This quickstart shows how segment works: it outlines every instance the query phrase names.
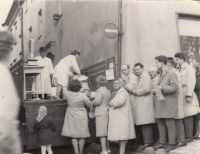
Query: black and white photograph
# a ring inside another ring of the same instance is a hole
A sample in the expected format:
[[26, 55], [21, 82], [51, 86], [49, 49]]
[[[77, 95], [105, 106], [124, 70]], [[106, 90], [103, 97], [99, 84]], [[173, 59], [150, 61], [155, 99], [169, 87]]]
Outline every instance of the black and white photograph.
[[196, 0], [0, 0], [0, 154], [200, 154], [200, 1]]

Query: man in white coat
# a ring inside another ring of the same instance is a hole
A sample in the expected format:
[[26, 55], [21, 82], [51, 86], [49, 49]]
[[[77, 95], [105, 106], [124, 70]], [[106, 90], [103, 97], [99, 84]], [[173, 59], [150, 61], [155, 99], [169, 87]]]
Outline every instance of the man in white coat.
[[178, 92], [178, 100], [177, 117], [175, 118], [176, 130], [176, 134], [177, 144], [178, 142], [177, 147], [185, 146], [186, 145], [185, 140], [185, 131], [182, 119], [184, 118], [184, 113], [183, 102], [182, 87], [182, 83], [180, 74], [178, 70], [177, 68], [176, 70], [176, 62], [175, 62], [173, 57], [168, 57], [167, 60], [167, 66], [175, 71], [176, 74], [178, 78], [178, 82], [179, 84], [178, 89], [179, 87]]
[[198, 112], [199, 114], [199, 105], [197, 97], [194, 91], [196, 80], [195, 71], [193, 67], [191, 66], [185, 61], [186, 59], [184, 55], [184, 53], [178, 52], [180, 53], [176, 53], [174, 57], [177, 64], [179, 65], [181, 78], [182, 82], [183, 103], [184, 107], [184, 114], [185, 118], [184, 119], [185, 131], [186, 139], [186, 143], [190, 142], [193, 138], [193, 118], [195, 114], [196, 116]]
[[80, 54], [81, 53], [75, 50], [72, 53], [71, 51], [71, 55], [67, 56], [61, 60], [60, 61], [55, 67], [55, 71], [54, 78], [56, 79], [57, 85], [56, 98], [60, 99], [59, 98], [59, 96], [62, 89], [63, 89], [63, 92], [67, 90], [68, 83], [69, 81], [69, 77], [73, 75], [72, 73], [72, 69], [79, 75], [81, 74], [80, 71], [79, 67], [77, 63], [77, 59], [79, 58]]
[[[40, 52], [40, 56], [33, 58], [38, 60], [38, 66], [44, 66], [43, 71], [43, 77], [44, 93], [45, 95], [50, 94], [50, 95], [52, 94], [51, 89], [51, 83], [50, 76], [52, 76], [54, 71], [53, 68], [52, 62], [50, 58], [46, 57], [47, 52], [46, 51], [44, 47], [41, 47], [39, 51]], [[41, 94], [41, 81], [39, 76], [36, 76], [33, 81], [32, 87], [32, 91], [37, 91], [35, 90], [39, 91], [38, 90], [40, 91], [37, 93]]]
[[151, 146], [153, 143], [152, 124], [155, 123], [154, 111], [154, 107], [153, 102], [151, 90], [151, 79], [149, 75], [150, 74], [145, 73], [144, 70], [144, 66], [140, 63], [136, 63], [134, 66], [134, 70], [136, 75], [138, 78], [137, 86], [136, 89], [133, 89], [133, 93], [136, 97], [136, 104], [133, 109], [134, 121], [136, 125], [141, 127], [144, 141], [145, 144], [141, 147], [141, 149], [145, 149], [147, 147]]
[[8, 60], [10, 56], [10, 54], [12, 50], [12, 46], [14, 45], [15, 41], [12, 35], [8, 32], [4, 31], [0, 31], [0, 73], [1, 71], [0, 80], [0, 154], [21, 154], [21, 144], [19, 136], [18, 125], [19, 127], [18, 115], [19, 111], [20, 103], [16, 89], [12, 76], [7, 66]]

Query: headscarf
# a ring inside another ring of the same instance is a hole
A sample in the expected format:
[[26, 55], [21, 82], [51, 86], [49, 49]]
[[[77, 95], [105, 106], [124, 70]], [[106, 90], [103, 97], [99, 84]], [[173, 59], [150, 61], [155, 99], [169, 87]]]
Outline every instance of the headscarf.
[[39, 122], [43, 120], [43, 119], [47, 114], [47, 108], [44, 106], [40, 106], [38, 113], [39, 111], [39, 113], [37, 117], [37, 121]]
[[121, 88], [124, 87], [124, 83], [122, 79], [121, 78], [117, 78], [113, 81], [115, 82], [117, 79], [119, 82], [119, 89], [114, 91], [113, 92], [111, 98], [112, 99], [113, 99]]

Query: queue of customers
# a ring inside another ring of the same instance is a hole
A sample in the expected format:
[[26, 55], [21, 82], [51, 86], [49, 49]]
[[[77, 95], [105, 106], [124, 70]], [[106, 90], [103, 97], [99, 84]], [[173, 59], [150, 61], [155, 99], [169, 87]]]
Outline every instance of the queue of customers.
[[[155, 57], [155, 62], [157, 67], [149, 67], [149, 73], [144, 72], [144, 66], [140, 63], [136, 63], [133, 68], [133, 72], [130, 71], [130, 64], [124, 64], [121, 66], [122, 76], [121, 78], [116, 78], [113, 82], [114, 91], [111, 93], [107, 88], [107, 82], [106, 77], [101, 75], [97, 77], [96, 81], [99, 88], [97, 89], [95, 99], [91, 100], [87, 94], [89, 94], [84, 92], [83, 83], [76, 79], [70, 80], [68, 83], [68, 90], [64, 90], [63, 94], [68, 103], [68, 104], [61, 136], [71, 137], [74, 151], [77, 154], [83, 153], [83, 150], [86, 138], [90, 136], [88, 125], [88, 117], [87, 108], [91, 109], [91, 113], [95, 107], [94, 114], [96, 125], [96, 136], [100, 138], [102, 149], [101, 154], [107, 154], [111, 153], [109, 146], [109, 141], [118, 141], [119, 145], [119, 153], [124, 154], [127, 146], [132, 146], [133, 149], [140, 149], [142, 150], [148, 147], [153, 147], [154, 151], [162, 148], [167, 152], [173, 150], [177, 147], [185, 146], [186, 144], [194, 139], [200, 139], [200, 131], [199, 127], [200, 123], [199, 106], [200, 92], [200, 82], [199, 65], [193, 62], [191, 66], [185, 61], [185, 57], [183, 53], [178, 53], [173, 57], [159, 56]], [[158, 91], [159, 91], [163, 98], [159, 100]], [[48, 151], [48, 146], [47, 144], [46, 148]]]

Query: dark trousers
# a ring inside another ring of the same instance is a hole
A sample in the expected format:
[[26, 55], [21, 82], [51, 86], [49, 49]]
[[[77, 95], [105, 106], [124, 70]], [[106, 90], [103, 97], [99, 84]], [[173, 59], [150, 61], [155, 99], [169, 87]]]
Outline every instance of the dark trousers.
[[155, 120], [157, 120], [158, 127], [159, 129], [159, 133], [160, 143], [162, 144], [166, 144], [167, 142], [167, 135], [168, 133], [169, 144], [175, 144], [176, 142], [176, 130], [175, 119], [171, 118], [160, 118]]
[[176, 136], [177, 142], [179, 142], [184, 143], [185, 141], [185, 132], [183, 123], [182, 119], [175, 119], [176, 129]]
[[185, 117], [184, 119], [185, 133], [185, 137], [188, 138], [193, 137], [193, 124], [194, 124], [193, 120], [193, 116], [189, 116], [191, 117]]
[[153, 135], [154, 141], [155, 143], [159, 143], [159, 131], [157, 123], [158, 122], [152, 124]]
[[200, 113], [198, 113], [198, 114], [194, 116], [195, 122], [194, 121], [195, 129], [195, 137], [198, 137], [200, 133], [199, 123], [200, 117]]
[[140, 126], [142, 127], [142, 131], [144, 142], [145, 144], [149, 144], [153, 143], [153, 137], [152, 128], [152, 124], [148, 124]]

